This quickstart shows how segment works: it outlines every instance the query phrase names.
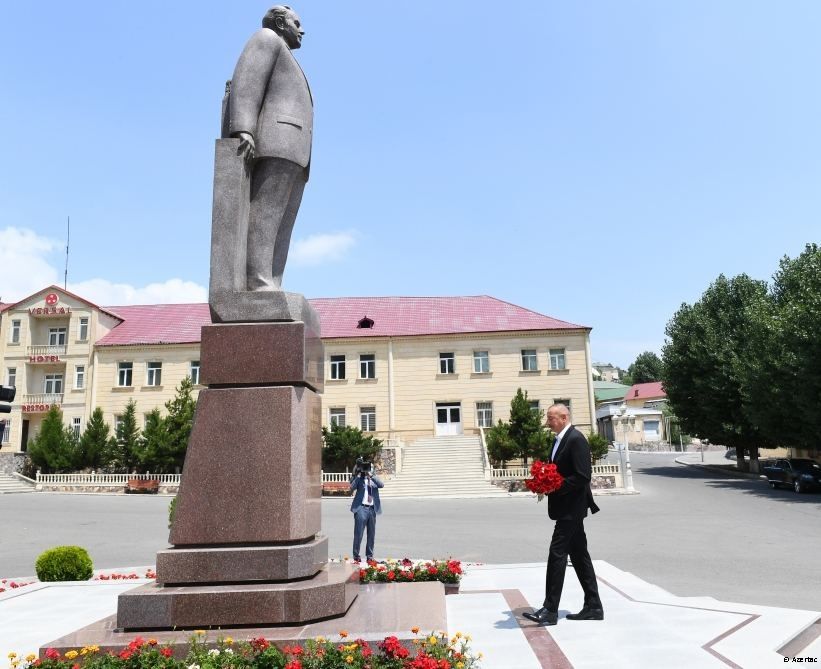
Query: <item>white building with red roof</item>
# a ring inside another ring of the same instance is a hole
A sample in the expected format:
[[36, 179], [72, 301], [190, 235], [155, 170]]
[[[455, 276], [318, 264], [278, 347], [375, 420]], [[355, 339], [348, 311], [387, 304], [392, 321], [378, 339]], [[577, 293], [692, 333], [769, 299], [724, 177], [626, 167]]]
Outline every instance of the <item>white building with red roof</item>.
[[[520, 386], [536, 408], [545, 409], [557, 400], [569, 404], [574, 423], [587, 432], [593, 424], [593, 398], [588, 327], [553, 318], [489, 296], [460, 297], [378, 297], [318, 298], [309, 300], [321, 317], [325, 356], [324, 425], [334, 422], [357, 425], [379, 437], [407, 443], [418, 437], [472, 434], [508, 416], [510, 402]], [[165, 405], [185, 375], [198, 382], [200, 328], [210, 322], [208, 304], [176, 304], [102, 307], [53, 285], [16, 303], [0, 305], [0, 383], [18, 388], [3, 434], [0, 452], [23, 452], [51, 405], [60, 405], [66, 423], [80, 433], [95, 407], [102, 407], [106, 421], [114, 426], [130, 400], [136, 401], [138, 416]]]

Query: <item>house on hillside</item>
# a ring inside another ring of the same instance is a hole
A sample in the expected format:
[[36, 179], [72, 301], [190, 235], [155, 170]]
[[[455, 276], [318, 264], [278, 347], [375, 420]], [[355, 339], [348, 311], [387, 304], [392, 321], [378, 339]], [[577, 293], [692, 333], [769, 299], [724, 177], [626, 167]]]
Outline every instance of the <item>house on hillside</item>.
[[667, 403], [667, 397], [660, 381], [632, 385], [620, 398], [599, 402], [597, 397], [596, 419], [598, 432], [610, 441], [621, 442], [627, 441], [630, 448], [651, 447], [667, 440], [668, 430], [665, 425], [662, 407]]

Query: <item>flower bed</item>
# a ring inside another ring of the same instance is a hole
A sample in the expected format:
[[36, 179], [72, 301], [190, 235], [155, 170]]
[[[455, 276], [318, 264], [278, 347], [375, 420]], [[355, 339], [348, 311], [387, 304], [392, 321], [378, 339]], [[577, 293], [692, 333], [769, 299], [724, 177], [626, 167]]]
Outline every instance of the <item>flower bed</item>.
[[206, 669], [335, 669], [342, 667], [357, 669], [477, 669], [481, 653], [475, 655], [469, 647], [470, 637], [457, 632], [451, 639], [444, 633], [432, 633], [420, 638], [418, 628], [412, 628], [415, 635], [410, 651], [393, 635], [373, 645], [362, 639], [347, 640], [348, 632], [339, 631], [339, 640], [320, 638], [306, 641], [304, 645], [284, 646], [281, 650], [263, 638], [256, 638], [249, 641], [235, 641], [230, 636], [219, 639], [215, 647], [209, 648], [203, 640], [205, 632], [197, 631], [190, 637], [188, 652], [184, 659], [175, 658], [171, 647], [161, 645], [154, 639], [137, 637], [118, 653], [103, 654], [97, 646], [88, 646], [61, 654], [54, 649], [48, 649], [40, 660], [33, 655], [22, 657], [9, 653], [11, 669], [26, 669], [33, 667], [48, 669]]
[[383, 562], [369, 561], [365, 566], [360, 568], [360, 583], [395, 583], [429, 581], [439, 581], [449, 586], [458, 586], [463, 573], [461, 562], [453, 559], [441, 560], [419, 561], [415, 562], [407, 558], [401, 560], [387, 560]]

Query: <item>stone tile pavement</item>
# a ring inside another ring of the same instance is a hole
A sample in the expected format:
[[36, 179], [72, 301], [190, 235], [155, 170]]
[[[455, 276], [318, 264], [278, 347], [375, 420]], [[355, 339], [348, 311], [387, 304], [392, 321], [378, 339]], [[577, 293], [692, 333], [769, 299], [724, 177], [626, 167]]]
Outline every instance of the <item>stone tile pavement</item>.
[[[563, 616], [582, 607], [582, 592], [571, 569], [568, 573], [558, 626], [543, 629], [521, 617], [521, 612], [540, 605], [544, 592], [545, 564], [468, 565], [459, 594], [446, 597], [449, 633], [461, 632], [473, 636], [473, 648], [484, 653], [483, 669], [501, 669], [657, 667], [671, 668], [730, 667], [752, 669], [780, 666], [793, 656], [821, 659], [821, 613], [718, 601], [708, 596], [677, 597], [603, 561], [595, 561], [605, 612], [605, 621], [567, 621]], [[26, 654], [69, 632], [115, 612], [117, 595], [147, 580], [36, 584], [0, 593], [0, 658], [11, 651]], [[125, 571], [144, 571], [144, 567]]]

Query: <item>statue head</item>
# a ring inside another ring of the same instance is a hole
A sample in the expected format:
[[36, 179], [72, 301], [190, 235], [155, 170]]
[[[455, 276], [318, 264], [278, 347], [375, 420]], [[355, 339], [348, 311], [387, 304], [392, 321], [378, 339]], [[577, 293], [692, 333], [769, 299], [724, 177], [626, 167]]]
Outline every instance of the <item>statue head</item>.
[[301, 23], [298, 16], [291, 7], [284, 5], [278, 5], [270, 8], [263, 18], [262, 22], [262, 26], [272, 30], [281, 36], [291, 50], [300, 48], [302, 37], [305, 33], [301, 28]]

